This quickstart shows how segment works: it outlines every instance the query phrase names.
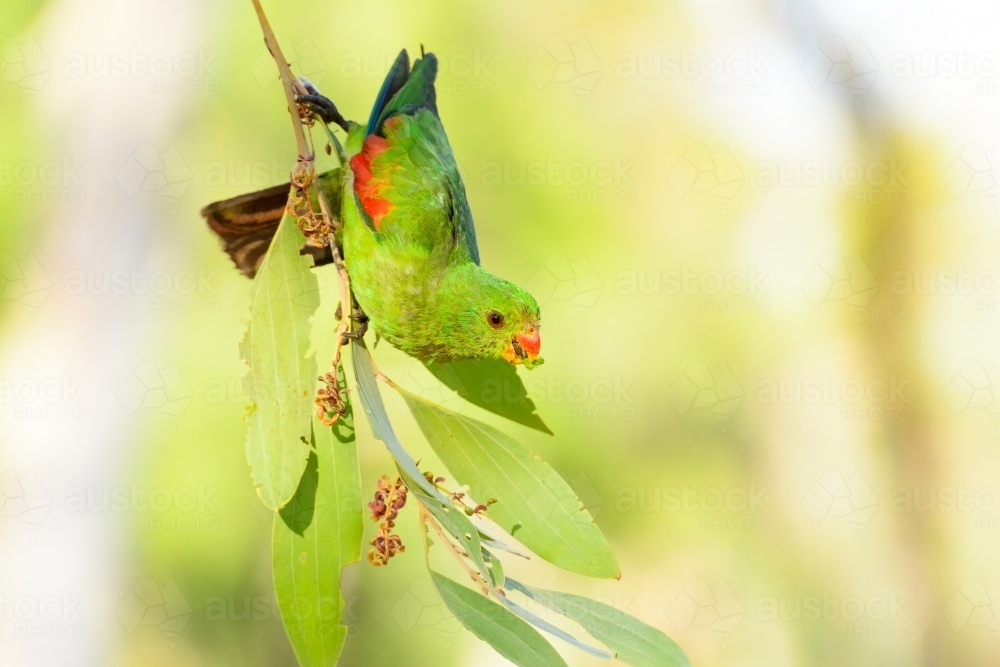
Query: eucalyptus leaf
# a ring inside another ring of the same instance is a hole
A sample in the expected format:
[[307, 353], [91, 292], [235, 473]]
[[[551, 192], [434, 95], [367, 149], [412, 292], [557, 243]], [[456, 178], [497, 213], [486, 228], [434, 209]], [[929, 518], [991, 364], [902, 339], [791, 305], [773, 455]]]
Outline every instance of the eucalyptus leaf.
[[607, 660], [614, 657], [612, 653], [589, 645], [563, 630], [557, 627], [506, 597], [500, 597], [501, 602], [509, 609], [526, 621], [538, 628], [547, 632], [596, 657]]
[[482, 552], [489, 571], [490, 580], [494, 588], [503, 588], [505, 583], [505, 575], [501, 561], [490, 553], [487, 549], [483, 549]]
[[527, 623], [505, 608], [493, 602], [489, 598], [463, 586], [436, 572], [430, 571], [435, 587], [447, 607], [467, 629], [494, 648], [501, 655], [520, 667], [566, 667], [563, 659], [545, 639]]
[[525, 553], [521, 550], [515, 548], [484, 533], [482, 527], [480, 527], [480, 537], [483, 544], [488, 547], [501, 551], [512, 554], [525, 559], [530, 559], [530, 556]]
[[520, 591], [534, 600], [560, 613], [577, 622], [595, 638], [616, 652], [616, 658], [635, 667], [689, 667], [690, 663], [684, 651], [664, 633], [613, 607], [581, 596], [529, 587], [509, 578], [507, 582], [509, 588]]
[[248, 408], [246, 450], [252, 478], [261, 500], [269, 508], [278, 509], [286, 504], [296, 492], [309, 458], [312, 417], [312, 399], [317, 376], [315, 359], [308, 355], [310, 343], [310, 320], [319, 304], [318, 281], [310, 270], [311, 259], [299, 255], [303, 237], [294, 218], [286, 213], [283, 217], [265, 258], [250, 289], [251, 309], [246, 332], [240, 346], [240, 353], [249, 368], [242, 382]]
[[491, 577], [484, 558], [483, 550], [478, 531], [465, 513], [448, 500], [439, 500], [426, 494], [422, 488], [414, 486], [408, 479], [405, 473], [401, 472], [404, 481], [418, 501], [422, 503], [443, 528], [447, 531], [466, 552], [475, 565], [485, 582], [489, 582]]
[[314, 448], [296, 494], [275, 518], [272, 533], [272, 571], [277, 602], [287, 633], [301, 667], [330, 667], [335, 665], [346, 640], [347, 628], [340, 623], [345, 604], [341, 588], [341, 578], [343, 567], [360, 559], [363, 536], [362, 494], [352, 415], [348, 412], [332, 429], [319, 423], [314, 424]]
[[521, 424], [548, 434], [553, 433], [537, 413], [535, 404], [529, 397], [523, 381], [512, 364], [502, 360], [463, 360], [449, 363], [425, 363], [428, 370], [439, 380], [466, 400], [487, 410]]
[[412, 458], [399, 441], [394, 432], [384, 406], [378, 387], [370, 354], [363, 339], [358, 339], [351, 344], [353, 366], [360, 400], [375, 438], [383, 441], [406, 479], [404, 480], [410, 488], [419, 487], [427, 495], [443, 502], [449, 502], [423, 475]]
[[482, 503], [491, 498], [499, 501], [489, 507], [487, 516], [541, 557], [558, 566], [575, 573], [601, 578], [617, 578], [620, 574], [618, 564], [605, 538], [571, 488], [554, 470], [522, 445], [493, 427], [433, 404], [398, 387], [425, 436], [444, 464], [460, 483], [468, 485], [473, 498]]

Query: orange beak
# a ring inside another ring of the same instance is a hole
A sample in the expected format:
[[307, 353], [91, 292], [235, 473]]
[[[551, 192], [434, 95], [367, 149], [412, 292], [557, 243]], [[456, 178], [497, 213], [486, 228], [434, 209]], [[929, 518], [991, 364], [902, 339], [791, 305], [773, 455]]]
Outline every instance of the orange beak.
[[529, 325], [526, 329], [515, 336], [517, 342], [527, 355], [528, 361], [534, 361], [539, 354], [541, 342], [540, 339], [540, 328], [536, 325]]
[[515, 335], [514, 339], [503, 354], [503, 358], [513, 364], [521, 364], [526, 360], [533, 363], [539, 354], [541, 342], [540, 339], [540, 327], [535, 324], [529, 324], [524, 330]]

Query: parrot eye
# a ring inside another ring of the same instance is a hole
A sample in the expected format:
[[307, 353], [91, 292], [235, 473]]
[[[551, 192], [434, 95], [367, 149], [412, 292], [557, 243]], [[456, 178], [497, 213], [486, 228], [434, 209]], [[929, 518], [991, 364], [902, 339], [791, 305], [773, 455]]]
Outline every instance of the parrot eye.
[[496, 311], [490, 311], [487, 316], [488, 321], [490, 325], [494, 328], [501, 328], [504, 324], [504, 319], [503, 315]]

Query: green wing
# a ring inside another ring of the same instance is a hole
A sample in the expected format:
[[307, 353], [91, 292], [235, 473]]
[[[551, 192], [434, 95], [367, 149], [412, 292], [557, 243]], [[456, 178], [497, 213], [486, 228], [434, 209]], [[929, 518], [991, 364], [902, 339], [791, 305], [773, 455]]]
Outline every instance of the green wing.
[[[458, 166], [437, 112], [434, 82], [437, 72], [437, 60], [431, 53], [416, 61], [404, 80], [402, 74], [409, 64], [404, 50], [390, 71], [366, 129], [367, 134], [386, 139], [384, 143], [367, 137], [366, 146], [371, 145], [370, 171], [377, 186], [378, 197], [389, 203], [389, 210], [382, 216], [377, 232], [383, 241], [422, 245], [432, 252], [448, 248], [450, 260], [480, 262], [474, 224]], [[361, 200], [358, 208], [369, 212]]]

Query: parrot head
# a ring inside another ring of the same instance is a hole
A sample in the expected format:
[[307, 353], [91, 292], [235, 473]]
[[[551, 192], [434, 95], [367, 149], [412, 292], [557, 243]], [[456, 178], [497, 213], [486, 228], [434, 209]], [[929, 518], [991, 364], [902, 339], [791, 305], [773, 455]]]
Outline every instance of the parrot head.
[[536, 307], [534, 316], [517, 311], [510, 327], [505, 327], [507, 317], [497, 310], [491, 310], [488, 314], [488, 322], [492, 328], [503, 329], [503, 333], [500, 337], [500, 342], [506, 343], [501, 357], [514, 365], [523, 363], [534, 364], [539, 355], [541, 342], [540, 337], [540, 328]]
[[540, 332], [540, 310], [534, 298], [523, 289], [486, 271], [473, 263], [454, 268], [446, 282], [451, 283], [444, 291], [443, 305], [446, 312], [441, 313], [443, 331], [452, 350], [452, 356], [459, 358], [486, 358], [503, 359], [514, 365], [524, 364], [529, 368], [543, 363], [539, 356], [541, 343]]
[[[476, 327], [483, 340], [489, 342], [490, 356], [496, 356], [516, 365], [525, 363], [529, 366], [536, 364], [541, 347], [540, 328], [540, 312], [535, 299], [525, 291], [512, 284], [497, 278], [483, 291], [485, 296], [480, 307], [480, 324]], [[499, 286], [501, 290], [496, 290], [494, 286]]]

